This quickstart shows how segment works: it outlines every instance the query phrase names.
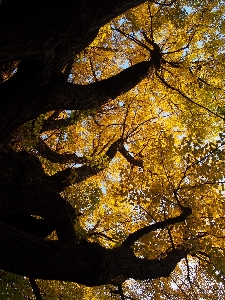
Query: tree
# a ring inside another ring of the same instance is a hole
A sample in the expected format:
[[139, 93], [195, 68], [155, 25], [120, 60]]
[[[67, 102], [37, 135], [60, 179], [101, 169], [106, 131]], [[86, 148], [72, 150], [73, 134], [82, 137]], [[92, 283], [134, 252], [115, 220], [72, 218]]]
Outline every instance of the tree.
[[[1, 97], [0, 126], [1, 145], [0, 160], [1, 169], [0, 210], [1, 231], [0, 266], [3, 270], [26, 276], [29, 280], [37, 299], [42, 297], [38, 285], [44, 286], [44, 282], [32, 279], [71, 281], [91, 287], [109, 284], [112, 297], [136, 299], [138, 295], [138, 282], [132, 287], [131, 279], [145, 281], [146, 297], [169, 299], [171, 294], [181, 298], [221, 297], [223, 291], [224, 269], [224, 194], [223, 190], [224, 184], [224, 123], [224, 8], [220, 1], [165, 1], [161, 3], [140, 1], [85, 1], [3, 0], [0, 7], [1, 19], [1, 40], [0, 48], [1, 76], [0, 93]], [[205, 292], [204, 288], [205, 282], [210, 282]], [[95, 294], [103, 291], [93, 290]]]

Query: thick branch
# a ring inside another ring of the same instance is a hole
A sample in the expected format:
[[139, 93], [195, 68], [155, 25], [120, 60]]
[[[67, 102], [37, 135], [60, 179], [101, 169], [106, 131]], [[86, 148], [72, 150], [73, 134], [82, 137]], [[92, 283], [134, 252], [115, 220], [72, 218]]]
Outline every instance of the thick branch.
[[180, 261], [180, 260], [184, 258], [188, 255], [189, 251], [189, 249], [185, 249], [184, 247], [180, 246], [179, 248], [171, 250], [171, 251], [167, 253], [166, 257], [159, 259], [150, 259], [152, 260], [137, 258], [137, 256], [134, 260], [133, 268], [132, 269], [130, 268], [126, 275], [129, 279], [131, 276], [140, 280], [154, 279], [164, 277], [168, 277], [172, 272]]
[[[81, 182], [94, 175], [95, 175], [104, 169], [107, 165], [108, 164], [104, 165], [93, 165], [95, 166], [88, 165], [84, 165], [80, 167], [76, 168], [66, 168], [65, 170], [61, 171], [58, 172], [48, 178], [49, 182], [49, 183], [57, 192], [61, 192], [64, 189], [72, 184]], [[107, 151], [106, 151], [105, 155], [110, 161], [116, 154], [118, 149], [121, 145], [122, 141], [119, 139], [111, 145]]]
[[[10, 84], [10, 80], [6, 82], [10, 87], [10, 89], [5, 88], [4, 83], [0, 87], [0, 92], [1, 102], [4, 104], [0, 113], [0, 135], [4, 136], [22, 124], [43, 114], [49, 111], [58, 110], [84, 110], [97, 108], [115, 98], [135, 87], [140, 81], [147, 77], [150, 71], [153, 70], [153, 65], [152, 61], [145, 61], [136, 64], [107, 79], [86, 85], [78, 85], [67, 82], [62, 79], [54, 79], [44, 86], [33, 90], [26, 87], [18, 87], [18, 81], [14, 79], [16, 85], [16, 89], [13, 88], [13, 84]], [[22, 88], [22, 92], [18, 93], [18, 88]]]
[[[98, 173], [104, 169], [108, 165], [96, 165], [92, 166], [87, 164], [77, 168], [67, 168], [52, 175], [52, 176], [48, 177], [48, 181], [51, 187], [55, 189], [56, 191], [60, 192], [64, 189], [72, 184], [78, 183], [83, 181]], [[122, 139], [119, 139], [113, 143], [106, 152], [105, 155], [108, 159], [108, 161], [112, 160], [115, 156], [118, 150], [126, 158], [129, 163], [136, 166], [143, 167], [143, 163], [141, 160], [137, 160], [131, 156], [129, 152], [124, 148]], [[70, 154], [62, 154], [62, 160], [64, 155], [70, 157]], [[49, 158], [51, 161], [53, 159]], [[71, 156], [72, 158], [72, 153]]]
[[121, 146], [119, 149], [119, 151], [126, 159], [131, 165], [137, 166], [143, 168], [143, 160], [138, 160], [136, 159], [132, 156], [131, 155], [129, 152], [129, 151], [126, 150], [124, 146]]
[[172, 224], [176, 224], [176, 223], [185, 221], [188, 217], [189, 216], [191, 215], [192, 211], [190, 208], [185, 208], [182, 213], [178, 216], [177, 217], [169, 218], [163, 221], [147, 226], [143, 228], [139, 229], [133, 233], [129, 235], [127, 239], [124, 241], [122, 245], [126, 247], [131, 247], [134, 243], [136, 241], [142, 237], [142, 236], [147, 234], [158, 229], [163, 229], [167, 226]]
[[68, 127], [72, 122], [72, 118], [70, 117], [66, 118], [60, 119], [55, 120], [53, 119], [48, 119], [44, 121], [42, 126], [41, 133], [45, 132], [46, 131], [61, 129], [63, 127]]
[[68, 187], [73, 184], [81, 182], [85, 180], [103, 170], [103, 168], [84, 165], [80, 167], [76, 168], [67, 168], [61, 171], [59, 171], [53, 175], [49, 177], [49, 179], [48, 184], [58, 192], [62, 192], [66, 187]]
[[[43, 133], [45, 131], [60, 129], [63, 127], [67, 127], [73, 124], [80, 119], [81, 115], [81, 113], [82, 112], [78, 111], [71, 117], [60, 119], [54, 119], [51, 115], [48, 119], [44, 120], [43, 125], [42, 123], [41, 133]], [[53, 114], [54, 116], [54, 113]]]
[[[107, 79], [86, 85], [78, 85], [63, 81], [58, 82], [53, 84], [49, 87], [49, 91], [47, 102], [45, 109], [46, 111], [50, 111], [56, 109], [60, 109], [83, 110], [96, 108], [121, 95], [125, 93], [137, 85], [141, 81], [148, 76], [151, 69], [153, 69], [153, 65], [152, 61], [144, 61], [134, 65]], [[38, 99], [41, 96], [37, 95]]]
[[49, 147], [47, 145], [40, 137], [38, 141], [38, 142], [35, 146], [36, 150], [38, 150], [38, 153], [45, 158], [55, 163], [63, 163], [61, 164], [70, 163], [68, 162], [80, 164], [87, 162], [87, 159], [83, 158], [85, 157], [80, 157], [75, 154], [77, 153], [69, 154], [65, 153], [61, 154], [53, 150]]
[[15, 273], [35, 278], [72, 281], [90, 286], [101, 285], [105, 281], [104, 274], [104, 266], [105, 260], [104, 249], [99, 245], [95, 243], [87, 243], [79, 245], [73, 245], [65, 246], [62, 242], [40, 239], [2, 223], [0, 223], [0, 237], [1, 241], [0, 254], [0, 268]]

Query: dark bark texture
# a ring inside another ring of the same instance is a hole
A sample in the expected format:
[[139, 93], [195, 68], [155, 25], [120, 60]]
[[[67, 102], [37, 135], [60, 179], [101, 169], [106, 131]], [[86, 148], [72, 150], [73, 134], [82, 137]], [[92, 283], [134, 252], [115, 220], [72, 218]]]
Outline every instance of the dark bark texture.
[[[33, 288], [37, 295], [39, 292], [33, 278], [54, 279], [73, 281], [90, 286], [106, 284], [120, 284], [128, 278], [143, 279], [150, 279], [169, 276], [178, 262], [188, 254], [188, 250], [181, 245], [167, 253], [163, 258], [149, 260], [136, 257], [131, 247], [140, 237], [153, 230], [165, 228], [169, 224], [183, 222], [191, 214], [190, 210], [183, 210], [180, 216], [162, 221], [131, 234], [120, 247], [113, 249], [106, 249], [96, 243], [80, 240], [73, 227], [73, 223], [79, 216], [75, 209], [59, 194], [67, 187], [82, 181], [102, 171], [105, 167], [92, 167], [85, 157], [79, 157], [75, 154], [64, 154], [54, 151], [40, 138], [33, 153], [15, 152], [10, 146], [17, 137], [17, 131], [20, 126], [46, 112], [55, 111], [51, 117], [44, 122], [42, 130], [58, 129], [62, 126], [69, 126], [71, 119], [61, 120], [56, 118], [61, 110], [84, 110], [97, 108], [133, 88], [159, 66], [159, 61], [153, 56], [151, 60], [141, 62], [108, 79], [86, 85], [68, 83], [62, 73], [63, 69], [68, 65], [67, 74], [74, 56], [84, 50], [95, 38], [101, 26], [133, 7], [146, 2], [142, 0], [78, 0], [3, 0], [0, 7], [0, 174], [0, 268], [12, 272], [30, 277]], [[106, 148], [105, 156], [108, 162], [118, 153], [133, 165], [143, 168], [143, 162], [134, 158], [125, 148], [123, 139], [119, 139]], [[37, 155], [41, 155], [52, 162], [63, 163], [78, 163], [83, 165], [77, 168], [67, 168], [51, 176], [45, 174]], [[58, 241], [43, 239], [56, 230]], [[12, 75], [17, 66], [17, 72]]]
[[25, 122], [36, 117], [41, 113], [55, 109], [85, 109], [97, 107], [125, 92], [132, 88], [146, 76], [152, 64], [148, 62], [144, 62], [108, 80], [85, 86], [74, 85], [64, 81], [62, 70], [75, 56], [93, 41], [101, 26], [105, 24], [128, 9], [144, 2], [145, 1], [98, 1], [54, 0], [47, 1], [43, 0], [8, 0], [3, 0], [0, 9], [0, 24], [1, 28], [0, 35], [0, 66], [12, 61], [20, 61], [17, 73], [9, 80], [0, 86], [1, 109], [0, 114], [0, 138], [6, 136], [14, 129]]

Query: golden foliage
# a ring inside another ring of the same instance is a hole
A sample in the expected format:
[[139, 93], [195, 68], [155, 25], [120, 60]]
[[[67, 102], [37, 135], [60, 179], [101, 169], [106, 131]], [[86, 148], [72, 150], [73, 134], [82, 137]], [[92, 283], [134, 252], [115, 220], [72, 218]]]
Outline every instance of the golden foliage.
[[[62, 129], [41, 133], [50, 148], [61, 153], [76, 153], [91, 160], [91, 165], [104, 165], [104, 154], [108, 147], [120, 137], [124, 139], [126, 149], [136, 158], [143, 160], [144, 168], [132, 166], [119, 152], [103, 171], [81, 183], [72, 185], [63, 192], [64, 197], [73, 204], [82, 215], [75, 227], [81, 235], [87, 237], [91, 234], [90, 240], [99, 242], [106, 247], [113, 247], [119, 245], [132, 232], [151, 223], [175, 216], [179, 213], [180, 205], [192, 207], [193, 215], [183, 224], [178, 224], [164, 230], [153, 232], [141, 238], [134, 246], [136, 255], [148, 258], [158, 257], [174, 245], [184, 243], [192, 249], [191, 255], [180, 263], [169, 278], [150, 281], [142, 283], [129, 280], [124, 284], [124, 293], [136, 299], [222, 299], [224, 295], [225, 261], [224, 257], [225, 225], [224, 213], [225, 209], [224, 177], [225, 167], [224, 144], [224, 54], [224, 4], [220, 1], [177, 1], [173, 5], [164, 7], [148, 2], [131, 10], [103, 27], [95, 41], [75, 59], [71, 81], [80, 84], [85, 84], [107, 78], [140, 61], [149, 59], [149, 52], [144, 46], [151, 47], [145, 35], [159, 45], [164, 54], [160, 70], [156, 71], [130, 91], [98, 109], [84, 113], [75, 123]], [[82, 299], [110, 299], [110, 287], [88, 289], [82, 287]], [[52, 174], [68, 166], [49, 163], [47, 160], [41, 159], [47, 173]], [[59, 119], [70, 116], [70, 110], [59, 114]], [[55, 281], [53, 289], [62, 289]], [[40, 287], [46, 290], [44, 283], [40, 283]], [[28, 145], [31, 152], [33, 146]], [[41, 128], [37, 125], [36, 132]]]

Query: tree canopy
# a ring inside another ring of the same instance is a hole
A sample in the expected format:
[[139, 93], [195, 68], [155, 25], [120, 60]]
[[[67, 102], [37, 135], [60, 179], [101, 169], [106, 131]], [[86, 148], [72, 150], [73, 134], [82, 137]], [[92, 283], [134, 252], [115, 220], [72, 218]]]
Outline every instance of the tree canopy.
[[0, 4], [0, 193], [0, 294], [0, 299], [103, 299], [220, 299], [224, 298], [225, 263], [224, 236], [225, 186], [224, 126], [225, 110], [224, 100], [225, 56], [225, 1], [197, 0], [131, 1], [107, 0], [82, 1], [70, 0], [2, 0]]

